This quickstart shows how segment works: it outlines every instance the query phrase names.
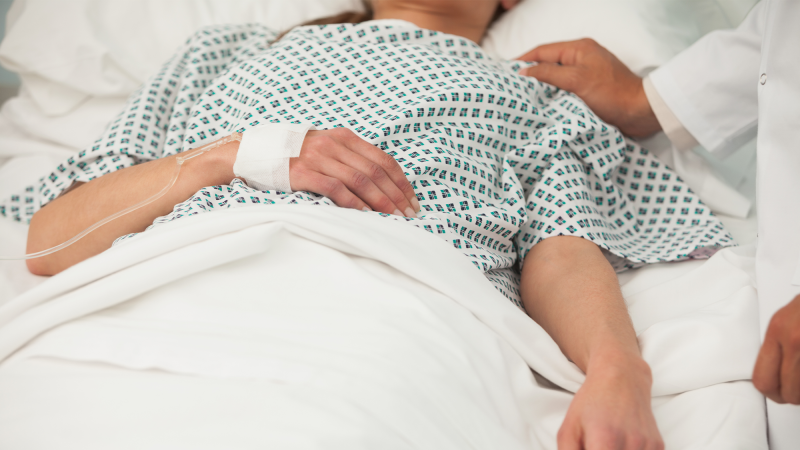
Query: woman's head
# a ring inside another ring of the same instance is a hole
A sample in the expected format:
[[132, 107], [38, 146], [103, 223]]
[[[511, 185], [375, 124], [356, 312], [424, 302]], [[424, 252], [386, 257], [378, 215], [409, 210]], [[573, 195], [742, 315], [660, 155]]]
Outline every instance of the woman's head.
[[402, 19], [413, 23], [423, 28], [435, 30], [466, 37], [476, 42], [481, 40], [491, 22], [496, 18], [499, 13], [512, 8], [520, 0], [369, 0], [368, 5], [373, 11], [375, 19]]
[[413, 23], [422, 28], [430, 29], [465, 37], [477, 42], [481, 40], [491, 22], [501, 13], [515, 6], [520, 0], [364, 0], [365, 12], [347, 12], [310, 21], [302, 25], [319, 25], [339, 23], [358, 23], [373, 19], [402, 19]]

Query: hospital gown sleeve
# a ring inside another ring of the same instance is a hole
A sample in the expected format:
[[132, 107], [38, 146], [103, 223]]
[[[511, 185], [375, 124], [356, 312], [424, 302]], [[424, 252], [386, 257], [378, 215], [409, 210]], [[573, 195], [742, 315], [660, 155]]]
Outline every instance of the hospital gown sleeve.
[[224, 136], [227, 128], [224, 124], [198, 132], [187, 126], [197, 101], [214, 80], [239, 61], [246, 60], [256, 52], [268, 47], [277, 34], [259, 24], [208, 27], [197, 31], [161, 68], [130, 96], [124, 110], [112, 120], [99, 138], [86, 148], [64, 161], [35, 183], [0, 201], [0, 215], [28, 224], [37, 210], [57, 197], [76, 182], [88, 182], [100, 176], [128, 167], [178, 153]]

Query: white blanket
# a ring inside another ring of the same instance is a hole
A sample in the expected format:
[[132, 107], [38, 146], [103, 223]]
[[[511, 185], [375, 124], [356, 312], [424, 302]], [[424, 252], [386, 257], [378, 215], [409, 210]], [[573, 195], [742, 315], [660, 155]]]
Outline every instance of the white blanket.
[[[427, 232], [352, 210], [294, 206], [219, 211], [167, 224], [74, 267], [0, 307], [0, 448], [321, 448], [555, 448], [555, 433], [583, 376], [543, 330], [497, 292], [462, 255]], [[668, 448], [741, 449], [767, 448], [763, 399], [747, 381], [759, 346], [751, 248], [726, 249], [709, 260], [647, 267], [621, 279], [645, 358], [654, 370], [654, 411]]]

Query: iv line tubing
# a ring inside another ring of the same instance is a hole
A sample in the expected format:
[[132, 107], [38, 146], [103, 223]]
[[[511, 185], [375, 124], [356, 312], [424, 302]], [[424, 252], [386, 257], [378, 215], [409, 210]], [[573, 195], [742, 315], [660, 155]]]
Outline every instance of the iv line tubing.
[[154, 202], [165, 195], [176, 183], [181, 171], [181, 167], [186, 161], [206, 153], [222, 145], [235, 141], [241, 141], [242, 134], [234, 132], [231, 135], [202, 147], [188, 151], [186, 155], [179, 155], [176, 159], [176, 167], [174, 175], [167, 185], [154, 195], [140, 202], [101, 220], [90, 226], [75, 236], [63, 243], [45, 250], [20, 256], [6, 256], [0, 255], [0, 260], [24, 260], [42, 257], [59, 251], [75, 243], [95, 230], [108, 223]]

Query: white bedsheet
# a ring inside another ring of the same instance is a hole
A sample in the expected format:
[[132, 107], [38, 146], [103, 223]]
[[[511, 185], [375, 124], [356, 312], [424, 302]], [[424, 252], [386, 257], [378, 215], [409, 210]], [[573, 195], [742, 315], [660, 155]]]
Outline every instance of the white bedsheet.
[[[555, 448], [556, 431], [583, 376], [542, 329], [498, 293], [460, 254], [427, 232], [356, 211], [294, 206], [227, 210], [176, 221], [82, 263], [0, 307], [0, 443], [1, 448], [64, 448], [66, 435], [72, 448], [151, 448], [155, 441], [169, 448], [214, 448], [232, 438], [243, 447], [318, 448], [322, 442], [344, 448], [391, 448]], [[645, 357], [654, 370], [654, 411], [669, 448], [740, 449], [767, 448], [763, 399], [747, 381], [759, 344], [756, 297], [752, 284], [752, 246], [721, 251], [710, 260], [649, 267], [628, 274], [622, 284]], [[307, 283], [307, 273], [316, 273], [314, 283]]]
[[[431, 406], [415, 389], [422, 382], [406, 373], [406, 383], [392, 384], [382, 398], [392, 405], [406, 401], [407, 409], [380, 413], [362, 408], [370, 395], [340, 398], [336, 384], [307, 395], [305, 386], [265, 377], [225, 376], [212, 372], [224, 364], [198, 369], [197, 361], [186, 368], [157, 368], [132, 363], [131, 350], [142, 349], [152, 365], [161, 346], [150, 330], [163, 312], [196, 313], [194, 306], [154, 289], [134, 300], [55, 327], [0, 367], [0, 448], [21, 448], [18, 440], [36, 439], [32, 448], [66, 448], [63, 437], [68, 436], [74, 448], [153, 448], [157, 442], [165, 448], [219, 448], [222, 442], [262, 448], [271, 436], [301, 437], [306, 435], [287, 424], [301, 416], [307, 421], [303, 429], [317, 430], [312, 438], [294, 446], [302, 447], [315, 439], [333, 441], [347, 435], [349, 448], [369, 447], [368, 431], [376, 427], [383, 447], [402, 447], [415, 439], [438, 444], [438, 448], [464, 444], [465, 435], [424, 429], [417, 434], [396, 427], [410, 416], [427, 417]], [[752, 283], [746, 274], [753, 264], [747, 248], [724, 251], [710, 261], [658, 264], [619, 275], [648, 360], [656, 373], [654, 409], [669, 448], [765, 448], [763, 399], [747, 380], [757, 342], [751, 339]], [[491, 413], [469, 413], [470, 420], [488, 421], [497, 439], [509, 439], [526, 448], [554, 448], [554, 436], [572, 395], [551, 385], [551, 381], [574, 391], [582, 377], [540, 330], [533, 340], [512, 333], [501, 340], [496, 333], [509, 333], [504, 313], [486, 312], [493, 321], [489, 329], [467, 312], [425, 284], [368, 259], [350, 257], [350, 273], [333, 263], [318, 269], [336, 279], [378, 273], [390, 278], [401, 278], [416, 286], [413, 295], [379, 277], [374, 281], [385, 288], [392, 307], [358, 317], [341, 316], [331, 326], [341, 329], [358, 325], [365, 334], [369, 323], [376, 320], [409, 335], [379, 342], [389, 347], [408, 344], [393, 370], [383, 373], [374, 368], [376, 379], [415, 368], [442, 356], [421, 343], [426, 336], [445, 336], [448, 348], [473, 361], [467, 366], [443, 361], [423, 377], [426, 389], [445, 390], [460, 409], [485, 409], [484, 401], [495, 402]], [[24, 95], [5, 104], [0, 117], [0, 196], [47, 172], [56, 163], [89, 143], [126, 99], [121, 98], [87, 102], [69, 115], [48, 118]], [[25, 298], [76, 278], [74, 274], [50, 279], [28, 274], [23, 261], [0, 261], [0, 312], [12, 311], [2, 305], [25, 293]], [[330, 257], [326, 247], [291, 237], [286, 247], [274, 247], [259, 261], [260, 273], [282, 273], [262, 289], [296, 288], [289, 270], [275, 262], [300, 250]], [[22, 254], [27, 227], [0, 219], [0, 254]], [[15, 348], [48, 326], [44, 323], [21, 332], [21, 317], [0, 326], [0, 347]], [[308, 329], [306, 310], [314, 310], [305, 298], [278, 316], [286, 331]], [[721, 218], [740, 244], [752, 243], [755, 238], [755, 217], [745, 219]], [[204, 299], [216, 310], [228, 308], [232, 299], [206, 295], [208, 286], [190, 284], [187, 298]], [[375, 296], [338, 295], [337, 302], [353, 309], [373, 304]], [[183, 344], [196, 346], [212, 332], [193, 329], [181, 336]], [[378, 340], [375, 346], [349, 347], [364, 360], [375, 359]], [[502, 365], [490, 374], [469, 373], [482, 365], [500, 361]], [[551, 380], [532, 378], [520, 361], [526, 361]], [[472, 336], [491, 336], [492, 350], [477, 344]], [[125, 334], [108, 323], [139, 323]], [[175, 353], [160, 354], [161, 364], [178, 364]], [[338, 373], [339, 377], [361, 379], [356, 367]], [[427, 419], [438, 425], [450, 415], [441, 411]], [[458, 325], [441, 317], [467, 319], [458, 333], [451, 330]], [[172, 286], [182, 283], [181, 275], [171, 267], [161, 272], [177, 277]], [[463, 392], [474, 392], [469, 403], [459, 403]], [[127, 406], [108, 414], [108, 404]], [[100, 275], [87, 269], [84, 282]], [[312, 271], [311, 259], [296, 264]], [[252, 313], [273, 316], [277, 311], [272, 309]], [[340, 424], [336, 432], [324, 424]], [[76, 349], [94, 354], [74, 355]], [[153, 288], [133, 282], [134, 288]], [[24, 317], [43, 317], [28, 311]], [[430, 312], [431, 304], [444, 309]], [[295, 348], [278, 346], [276, 352]], [[410, 320], [421, 315], [428, 321]], [[351, 414], [342, 418], [345, 406]]]

